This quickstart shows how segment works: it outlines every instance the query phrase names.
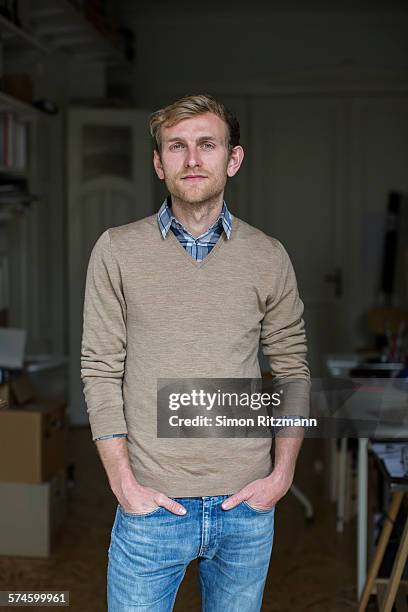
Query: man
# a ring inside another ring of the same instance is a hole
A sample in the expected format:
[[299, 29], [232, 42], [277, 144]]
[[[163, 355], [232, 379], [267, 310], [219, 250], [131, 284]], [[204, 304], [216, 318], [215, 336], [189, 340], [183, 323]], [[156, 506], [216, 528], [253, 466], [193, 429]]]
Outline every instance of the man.
[[164, 181], [170, 194], [157, 214], [126, 225], [105, 230], [93, 248], [88, 269], [85, 296], [81, 370], [92, 433], [118, 505], [109, 550], [108, 579], [108, 605], [110, 612], [133, 611], [165, 612], [172, 610], [178, 588], [190, 561], [197, 557], [203, 608], [206, 612], [254, 612], [260, 610], [273, 540], [275, 506], [291, 486], [302, 436], [276, 438], [273, 465], [270, 438], [159, 438], [156, 431], [158, 379], [219, 378], [259, 378], [258, 355], [259, 339], [277, 382], [284, 387], [289, 412], [302, 412], [309, 397], [310, 377], [307, 363], [303, 311], [291, 262], [281, 243], [230, 214], [223, 197], [226, 180], [238, 172], [245, 154], [239, 143], [239, 123], [227, 109], [208, 95], [188, 96], [153, 114], [150, 125], [155, 147], [153, 163], [157, 176]]

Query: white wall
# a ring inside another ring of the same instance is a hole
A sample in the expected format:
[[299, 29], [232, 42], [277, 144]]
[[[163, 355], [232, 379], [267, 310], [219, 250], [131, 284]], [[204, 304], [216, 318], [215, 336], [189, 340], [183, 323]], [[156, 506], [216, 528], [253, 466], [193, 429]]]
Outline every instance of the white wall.
[[[175, 1], [122, 0], [122, 24], [134, 29], [136, 37], [136, 67], [121, 72], [121, 79], [133, 85], [135, 105], [152, 110], [183, 94], [200, 91], [215, 94], [230, 103], [238, 112], [244, 132], [243, 139], [247, 144], [247, 162], [250, 155], [249, 125], [251, 121], [251, 101], [254, 96], [292, 94], [335, 95], [350, 96], [362, 91], [408, 90], [408, 45], [407, 40], [408, 6], [401, 2], [303, 2], [249, 2], [220, 3], [210, 0], [201, 5]], [[64, 161], [65, 149], [63, 112], [58, 118], [49, 119], [49, 131], [41, 146], [45, 162], [42, 180], [49, 193], [39, 215], [32, 223], [26, 260], [37, 270], [29, 279], [28, 294], [42, 297], [30, 315], [29, 352], [63, 352], [67, 349], [65, 209]], [[73, 58], [54, 55], [48, 58], [30, 59], [29, 67], [36, 83], [36, 97], [48, 97], [58, 102], [63, 110], [71, 97], [99, 97], [105, 92], [105, 74], [101, 66], [85, 66]], [[250, 220], [249, 168], [245, 166], [233, 186], [232, 195], [241, 215]], [[364, 212], [382, 205], [378, 198], [374, 200], [366, 189]], [[363, 296], [357, 303], [360, 310], [368, 304]], [[156, 200], [159, 206], [162, 193], [158, 187]], [[349, 201], [358, 208], [358, 195]], [[393, 156], [391, 141], [386, 156]], [[356, 233], [355, 254], [360, 251]], [[379, 156], [370, 158], [376, 163], [382, 162]], [[372, 286], [363, 289], [372, 295]], [[362, 159], [357, 151], [357, 163]]]
[[123, 18], [136, 31], [138, 78], [136, 85], [136, 93], [139, 104], [147, 106], [161, 104], [174, 95], [200, 91], [234, 94], [262, 93], [285, 84], [289, 86], [338, 86], [344, 83], [358, 85], [374, 81], [387, 80], [391, 77], [406, 78], [408, 69], [407, 42], [408, 7], [400, 2], [292, 2], [276, 3], [244, 2], [224, 3], [206, 2], [201, 5], [160, 0], [155, 2], [123, 2]]
[[[341, 101], [345, 110], [344, 135], [346, 153], [344, 179], [338, 190], [344, 200], [347, 248], [344, 264], [345, 280], [349, 294], [350, 342], [360, 346], [366, 341], [364, 314], [377, 298], [378, 271], [381, 257], [381, 244], [376, 244], [375, 263], [367, 272], [363, 259], [365, 218], [386, 209], [388, 190], [408, 188], [401, 172], [408, 154], [404, 141], [408, 107], [405, 116], [403, 111], [408, 91], [408, 6], [401, 2], [273, 2], [251, 2], [217, 3], [211, 1], [199, 6], [181, 2], [129, 2], [123, 2], [122, 17], [135, 28], [137, 44], [137, 79], [135, 83], [135, 99], [140, 106], [154, 110], [183, 94], [199, 92], [208, 92], [226, 101], [237, 111], [244, 130], [243, 140], [247, 147], [244, 175], [237, 178], [232, 205], [249, 222], [259, 218], [259, 210], [254, 216], [251, 206], [250, 184], [256, 177], [257, 168], [251, 165], [251, 138], [262, 138], [262, 134], [254, 135], [252, 131], [254, 100], [267, 96], [333, 97]], [[372, 106], [359, 103], [365, 96], [369, 99], [386, 98], [386, 103]], [[386, 138], [388, 125], [396, 138]], [[393, 118], [394, 91], [397, 116]], [[158, 204], [163, 192], [157, 189]], [[294, 205], [293, 218], [299, 212]]]

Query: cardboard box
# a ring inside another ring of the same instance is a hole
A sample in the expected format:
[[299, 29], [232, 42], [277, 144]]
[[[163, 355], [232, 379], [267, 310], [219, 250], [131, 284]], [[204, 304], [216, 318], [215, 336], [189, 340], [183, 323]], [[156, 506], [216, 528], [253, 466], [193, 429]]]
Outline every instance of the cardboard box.
[[0, 398], [4, 399], [8, 402], [9, 408], [20, 407], [24, 407], [28, 404], [34, 401], [39, 402], [43, 399], [53, 399], [57, 398], [61, 399], [65, 394], [55, 390], [55, 383], [54, 379], [45, 373], [41, 373], [41, 376], [36, 373], [30, 375], [23, 373], [18, 376], [0, 384]]
[[46, 399], [41, 399], [26, 403], [23, 408], [15, 408], [0, 410], [0, 481], [32, 484], [44, 482], [50, 479], [58, 470], [65, 469], [65, 441], [66, 437], [65, 416], [65, 404], [61, 401]]
[[4, 383], [0, 384], [0, 399], [3, 401], [7, 403], [7, 408], [11, 408], [13, 404], [13, 401], [11, 395], [11, 391], [9, 383]]
[[60, 472], [48, 482], [40, 484], [0, 483], [0, 555], [36, 557], [49, 557], [54, 549], [58, 535], [66, 514], [66, 480], [64, 472]]
[[10, 389], [8, 384], [6, 383], [2, 383], [4, 384], [0, 384], [0, 409], [4, 409], [9, 407], [10, 397]]
[[32, 383], [28, 375], [22, 374], [18, 378], [12, 379], [9, 383], [10, 389], [10, 393], [13, 400], [16, 405], [21, 406], [39, 398], [36, 397], [36, 393]]
[[27, 375], [23, 374], [16, 378], [0, 384], [0, 399], [6, 400], [9, 408], [22, 407], [31, 401], [41, 399], [37, 396], [33, 385], [30, 379]]

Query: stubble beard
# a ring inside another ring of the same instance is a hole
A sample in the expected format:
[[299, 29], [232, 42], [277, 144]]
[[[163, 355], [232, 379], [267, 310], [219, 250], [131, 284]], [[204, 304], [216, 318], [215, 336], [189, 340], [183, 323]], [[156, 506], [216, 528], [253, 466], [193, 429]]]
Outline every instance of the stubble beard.
[[218, 202], [224, 191], [227, 180], [227, 175], [225, 170], [225, 176], [218, 176], [216, 180], [212, 180], [210, 176], [207, 174], [208, 178], [204, 180], [210, 182], [210, 184], [198, 189], [190, 188], [187, 187], [183, 189], [178, 180], [173, 181], [165, 177], [165, 183], [169, 192], [173, 198], [177, 199], [178, 203], [183, 206], [189, 207], [193, 207], [196, 209], [205, 208], [210, 209], [217, 206]]

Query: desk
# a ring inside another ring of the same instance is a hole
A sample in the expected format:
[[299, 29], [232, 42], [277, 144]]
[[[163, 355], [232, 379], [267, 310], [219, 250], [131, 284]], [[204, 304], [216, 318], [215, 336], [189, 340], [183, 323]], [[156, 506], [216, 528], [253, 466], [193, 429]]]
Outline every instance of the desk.
[[367, 566], [367, 503], [368, 471], [368, 438], [359, 438], [358, 443], [358, 460], [357, 464], [358, 484], [358, 501], [357, 532], [357, 594], [360, 598], [366, 578]]
[[[368, 450], [370, 442], [368, 438], [358, 438], [358, 459], [357, 463], [358, 479], [358, 506], [357, 529], [357, 592], [359, 598], [362, 593], [366, 579], [367, 571], [367, 498], [368, 476]], [[405, 437], [407, 433], [401, 430], [400, 437]], [[395, 430], [390, 432], [395, 440]], [[382, 433], [381, 438], [387, 437]], [[374, 441], [374, 437], [370, 439]]]
[[[368, 438], [358, 437], [358, 461], [357, 465], [358, 475], [358, 499], [357, 536], [357, 588], [358, 598], [361, 595], [366, 578], [367, 566], [367, 493], [368, 471], [368, 458], [367, 454], [368, 444]], [[383, 371], [385, 376], [395, 377], [403, 367], [403, 363], [363, 363], [357, 354], [331, 354], [326, 356], [326, 364], [330, 375], [336, 378], [340, 377], [348, 378], [350, 370], [356, 368], [360, 370], [366, 369], [368, 377], [372, 371]], [[344, 437], [341, 441], [341, 448], [339, 494], [337, 501], [337, 531], [342, 533], [344, 516], [345, 464], [345, 456], [347, 449], [347, 441]], [[390, 437], [395, 437], [395, 429], [390, 433]], [[382, 431], [381, 437], [386, 437]], [[399, 434], [403, 438], [403, 431]]]
[[[378, 449], [381, 445], [373, 444], [373, 451], [383, 473], [389, 483], [392, 494], [392, 500], [388, 510], [387, 515], [363, 591], [362, 592], [359, 605], [359, 612], [365, 612], [370, 596], [376, 583], [379, 569], [392, 531], [393, 525], [397, 517], [399, 509], [401, 505], [404, 494], [408, 492], [408, 477], [403, 476], [396, 478], [394, 474], [390, 473], [388, 466], [384, 463], [383, 456]], [[408, 519], [407, 517], [401, 540], [393, 566], [390, 578], [386, 581], [386, 585], [380, 605], [381, 612], [391, 612], [397, 596], [397, 592], [408, 555]], [[400, 450], [407, 445], [407, 442], [393, 442], [393, 447]]]

